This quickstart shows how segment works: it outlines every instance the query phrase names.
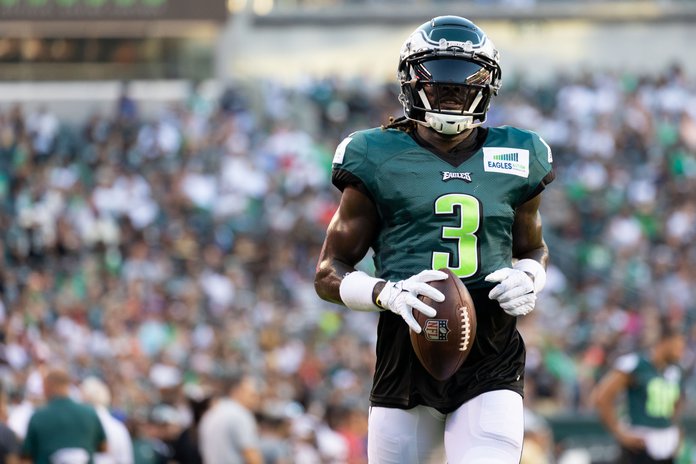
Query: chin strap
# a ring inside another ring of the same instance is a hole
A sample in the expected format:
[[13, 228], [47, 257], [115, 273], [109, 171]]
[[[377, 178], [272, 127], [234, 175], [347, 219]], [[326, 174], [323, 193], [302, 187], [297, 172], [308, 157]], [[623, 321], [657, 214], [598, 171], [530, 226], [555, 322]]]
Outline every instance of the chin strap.
[[466, 130], [479, 126], [482, 123], [474, 122], [472, 116], [458, 116], [446, 115], [430, 112], [426, 112], [424, 118], [426, 123], [425, 125], [442, 134], [447, 135], [455, 135], [461, 133]]
[[[444, 114], [432, 111], [432, 108], [425, 92], [422, 89], [417, 92], [426, 110], [424, 117], [426, 125], [438, 132], [445, 135], [455, 135], [467, 130], [481, 125], [483, 121], [475, 123], [472, 115], [460, 115]], [[483, 97], [483, 92], [479, 91], [476, 97], [469, 106], [467, 112], [473, 114]]]

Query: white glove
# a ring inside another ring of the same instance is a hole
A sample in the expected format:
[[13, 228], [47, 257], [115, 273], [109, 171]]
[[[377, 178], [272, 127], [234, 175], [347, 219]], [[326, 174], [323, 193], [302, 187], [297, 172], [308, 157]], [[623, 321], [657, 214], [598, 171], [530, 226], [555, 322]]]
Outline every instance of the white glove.
[[442, 271], [432, 270], [424, 270], [418, 274], [404, 280], [396, 282], [387, 281], [383, 289], [379, 294], [377, 300], [377, 304], [382, 308], [387, 309], [401, 316], [413, 331], [417, 333], [421, 333], [421, 328], [412, 314], [412, 310], [414, 309], [419, 311], [428, 317], [434, 317], [436, 314], [436, 310], [418, 299], [418, 295], [423, 295], [437, 302], [442, 302], [445, 298], [443, 294], [431, 286], [426, 283], [428, 282], [448, 279], [448, 275]]
[[[538, 262], [528, 259], [524, 259], [515, 264], [512, 268], [502, 268], [486, 276], [485, 281], [490, 282], [500, 282], [489, 292], [489, 298], [497, 300], [504, 311], [511, 316], [522, 316], [531, 312], [535, 308], [536, 295], [543, 287], [545, 280], [545, 270]], [[535, 277], [533, 281], [527, 272], [531, 272]]]

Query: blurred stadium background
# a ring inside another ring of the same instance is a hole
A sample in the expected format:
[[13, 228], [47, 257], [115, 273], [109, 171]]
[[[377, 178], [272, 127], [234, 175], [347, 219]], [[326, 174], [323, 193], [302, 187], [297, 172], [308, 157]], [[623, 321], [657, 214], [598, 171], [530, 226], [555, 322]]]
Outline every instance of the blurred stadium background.
[[588, 392], [617, 355], [651, 344], [658, 316], [667, 315], [688, 330], [686, 434], [681, 463], [696, 462], [696, 380], [692, 371], [696, 349], [696, 113], [696, 2], [691, 0], [595, 1], [559, 0], [485, 0], [461, 2], [405, 0], [0, 0], [0, 171], [2, 380], [9, 399], [9, 421], [21, 435], [23, 411], [40, 396], [40, 375], [48, 365], [65, 364], [78, 379], [95, 373], [113, 389], [113, 413], [129, 424], [136, 440], [145, 447], [168, 441], [191, 420], [186, 401], [214, 387], [216, 375], [231, 369], [251, 369], [264, 381], [264, 405], [258, 412], [268, 462], [365, 463], [367, 396], [372, 371], [375, 318], [324, 303], [313, 293], [313, 271], [325, 228], [339, 199], [329, 180], [332, 153], [339, 140], [352, 131], [381, 124], [400, 112], [394, 74], [400, 45], [411, 30], [434, 15], [458, 14], [476, 21], [492, 38], [502, 53], [503, 92], [494, 102], [489, 124], [510, 124], [538, 131], [553, 147], [558, 178], [546, 193], [542, 212], [552, 258], [547, 288], [535, 312], [519, 322], [528, 345], [526, 462], [608, 463], [618, 452], [588, 404]]

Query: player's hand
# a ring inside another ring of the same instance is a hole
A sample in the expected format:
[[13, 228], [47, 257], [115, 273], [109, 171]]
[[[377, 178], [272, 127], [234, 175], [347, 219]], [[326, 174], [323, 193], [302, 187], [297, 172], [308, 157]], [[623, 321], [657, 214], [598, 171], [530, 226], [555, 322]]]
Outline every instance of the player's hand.
[[489, 293], [489, 298], [497, 300], [504, 311], [508, 314], [515, 317], [526, 315], [535, 308], [536, 294], [533, 279], [525, 272], [517, 269], [509, 268], [502, 268], [486, 276], [485, 280], [488, 282], [499, 282]]
[[421, 333], [421, 328], [413, 316], [412, 311], [414, 309], [419, 311], [428, 317], [434, 317], [436, 314], [436, 310], [418, 299], [419, 294], [425, 296], [437, 302], [442, 302], [445, 298], [443, 294], [428, 284], [427, 282], [442, 280], [446, 280], [448, 277], [446, 273], [435, 270], [424, 270], [418, 274], [404, 280], [396, 282], [387, 282], [377, 298], [377, 302], [380, 307], [387, 309], [401, 316], [413, 331], [417, 333]]

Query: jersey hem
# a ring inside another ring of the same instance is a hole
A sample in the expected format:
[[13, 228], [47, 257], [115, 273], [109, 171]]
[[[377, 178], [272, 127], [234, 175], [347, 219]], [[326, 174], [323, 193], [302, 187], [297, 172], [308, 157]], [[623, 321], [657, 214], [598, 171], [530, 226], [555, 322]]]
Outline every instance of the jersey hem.
[[401, 400], [394, 400], [394, 398], [370, 396], [370, 404], [374, 407], [381, 407], [408, 410], [420, 405], [435, 408], [439, 413], [448, 414], [456, 410], [462, 405], [472, 399], [484, 393], [502, 390], [509, 390], [517, 393], [524, 398], [523, 387], [514, 385], [501, 385], [499, 386], [492, 386], [471, 392], [461, 398], [463, 400], [456, 402], [435, 402], [415, 401], [411, 402], [405, 399]]

